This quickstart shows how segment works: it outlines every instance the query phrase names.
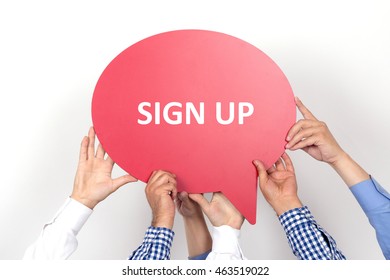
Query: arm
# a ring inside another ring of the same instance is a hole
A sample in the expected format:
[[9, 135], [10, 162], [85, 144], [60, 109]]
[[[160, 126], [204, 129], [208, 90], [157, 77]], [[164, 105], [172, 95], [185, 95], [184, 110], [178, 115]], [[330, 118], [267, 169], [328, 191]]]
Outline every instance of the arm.
[[95, 133], [92, 127], [88, 132], [88, 137], [84, 137], [81, 144], [80, 154], [78, 168], [76, 173], [72, 195], [66, 201], [52, 220], [52, 221], [45, 225], [38, 239], [25, 252], [24, 259], [67, 259], [77, 248], [77, 235], [91, 214], [94, 207], [100, 202], [106, 198], [120, 187], [127, 183], [137, 181], [132, 176], [127, 175], [114, 179], [110, 178], [114, 163], [109, 156], [105, 159], [105, 151], [100, 144], [95, 155]]
[[242, 215], [221, 192], [214, 193], [210, 202], [205, 199], [202, 194], [190, 194], [189, 197], [198, 203], [202, 210], [209, 219], [213, 226], [213, 234], [212, 232], [213, 240], [212, 249], [211, 253], [207, 256], [207, 260], [220, 260], [233, 259], [240, 260], [245, 259], [238, 241], [241, 227], [244, 221], [244, 217]]
[[290, 246], [294, 254], [297, 258], [302, 260], [315, 259], [328, 259], [332, 260], [345, 259], [341, 251], [337, 248], [336, 243], [330, 235], [317, 224], [307, 207], [303, 206], [297, 194], [297, 186], [294, 168], [291, 160], [285, 152], [280, 159], [270, 169], [266, 170], [263, 164], [259, 160], [255, 160], [254, 163], [258, 171], [260, 189], [268, 203], [272, 206], [279, 218], [287, 237]]
[[141, 245], [129, 256], [129, 260], [170, 260], [170, 249], [172, 245], [174, 234], [172, 230], [174, 221], [175, 211], [174, 201], [177, 195], [176, 180], [176, 175], [161, 170], [159, 171], [154, 171], [151, 176], [145, 189], [147, 199], [152, 211], [152, 220], [151, 225], [146, 232], [144, 239]]
[[291, 150], [302, 149], [314, 158], [327, 163], [337, 172], [352, 192], [368, 218], [370, 223], [375, 229], [378, 242], [387, 260], [390, 259], [390, 195], [357, 163], [341, 148], [324, 122], [319, 121], [315, 117], [303, 104], [297, 97], [296, 104], [304, 119], [297, 122], [290, 130], [287, 137], [288, 144], [285, 146]]
[[190, 199], [188, 193], [184, 192], [179, 193], [176, 201], [176, 205], [179, 213], [183, 216], [185, 230], [186, 236], [189, 259], [205, 259], [211, 250], [212, 244], [212, 240], [201, 209], [197, 203]]

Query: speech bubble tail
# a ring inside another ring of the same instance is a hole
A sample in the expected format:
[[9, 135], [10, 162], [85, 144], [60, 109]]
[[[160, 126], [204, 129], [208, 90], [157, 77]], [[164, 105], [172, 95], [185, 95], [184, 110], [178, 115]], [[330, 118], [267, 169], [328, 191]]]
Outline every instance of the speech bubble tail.
[[242, 176], [238, 177], [234, 180], [229, 181], [229, 184], [222, 192], [245, 218], [250, 224], [254, 225], [256, 222], [257, 198], [257, 180], [256, 176], [251, 169], [249, 170], [241, 170], [236, 174], [240, 174], [241, 171], [247, 173], [246, 176]]

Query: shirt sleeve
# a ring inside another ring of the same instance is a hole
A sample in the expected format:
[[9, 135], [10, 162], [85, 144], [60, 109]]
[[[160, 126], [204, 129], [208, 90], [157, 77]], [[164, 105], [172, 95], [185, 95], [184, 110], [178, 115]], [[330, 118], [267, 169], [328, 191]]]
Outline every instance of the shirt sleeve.
[[370, 223], [376, 231], [376, 236], [379, 244], [384, 255], [386, 259], [390, 260], [390, 196], [388, 192], [383, 188], [379, 184], [375, 179], [371, 177], [371, 178], [355, 185], [350, 188], [353, 194], [365, 213], [368, 218]]
[[306, 205], [304, 207], [292, 209], [280, 215], [279, 219], [286, 233], [289, 244], [295, 256], [301, 260], [343, 260], [346, 258], [343, 254], [337, 247], [335, 240], [323, 229], [319, 226], [310, 212]]
[[199, 255], [191, 257], [188, 257], [189, 260], [205, 260], [209, 254], [210, 254], [211, 250], [208, 250], [208, 251]]
[[170, 260], [170, 251], [174, 235], [173, 231], [167, 228], [159, 227], [154, 227], [150, 226], [147, 230], [144, 237], [142, 244], [129, 256], [128, 260]]
[[75, 200], [68, 198], [60, 209], [49, 223], [45, 224], [37, 240], [26, 249], [23, 259], [26, 260], [60, 260], [69, 258], [72, 253], [77, 249], [78, 244], [76, 236], [90, 216], [93, 211], [89, 208]]
[[207, 256], [206, 260], [242, 260], [246, 259], [243, 254], [238, 240], [240, 235], [240, 230], [238, 230], [226, 225], [217, 227], [213, 227], [212, 236], [213, 241], [212, 250]]

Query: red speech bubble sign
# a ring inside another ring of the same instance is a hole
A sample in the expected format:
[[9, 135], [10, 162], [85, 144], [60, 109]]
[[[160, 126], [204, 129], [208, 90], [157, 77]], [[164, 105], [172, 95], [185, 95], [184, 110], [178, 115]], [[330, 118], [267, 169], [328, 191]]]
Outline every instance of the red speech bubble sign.
[[99, 79], [94, 92], [92, 106], [93, 123], [98, 137], [106, 151], [119, 166], [145, 183], [153, 170], [160, 169], [171, 171], [177, 175], [179, 192], [184, 190], [190, 193], [223, 192], [252, 225], [256, 220], [257, 182], [256, 170], [252, 164], [252, 159], [261, 159], [269, 168], [284, 151], [285, 138], [289, 129], [295, 122], [295, 105], [291, 88], [284, 74], [270, 58], [254, 46], [237, 38], [217, 32], [198, 30], [180, 30], [158, 34], [145, 39], [129, 47], [116, 57], [106, 68]]

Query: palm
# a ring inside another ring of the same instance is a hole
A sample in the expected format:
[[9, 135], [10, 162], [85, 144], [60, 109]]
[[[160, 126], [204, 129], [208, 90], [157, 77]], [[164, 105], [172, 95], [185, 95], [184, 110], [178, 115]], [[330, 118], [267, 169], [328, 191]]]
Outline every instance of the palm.
[[94, 186], [94, 194], [96, 197], [105, 198], [114, 191], [113, 186], [113, 181], [111, 177], [111, 173], [114, 165], [110, 162], [103, 159], [97, 158], [93, 158], [87, 160], [83, 162], [80, 162], [76, 178], [80, 180], [80, 183], [86, 186]]
[[95, 149], [94, 145], [95, 141], [95, 133], [92, 127], [89, 131], [88, 136], [83, 138], [81, 145], [78, 169], [75, 178], [73, 191], [71, 197], [77, 200], [92, 209], [98, 203], [103, 200], [120, 187], [127, 183], [136, 181], [136, 179], [128, 174], [115, 179], [112, 179], [111, 174], [114, 164], [113, 160], [108, 155], [105, 160], [105, 152], [100, 143], [95, 154]]
[[286, 171], [280, 171], [276, 170], [274, 171], [269, 173], [268, 181], [267, 182], [265, 187], [271, 192], [274, 197], [274, 195], [283, 196], [292, 195], [296, 193], [297, 189], [295, 176], [293, 172], [285, 170]]

